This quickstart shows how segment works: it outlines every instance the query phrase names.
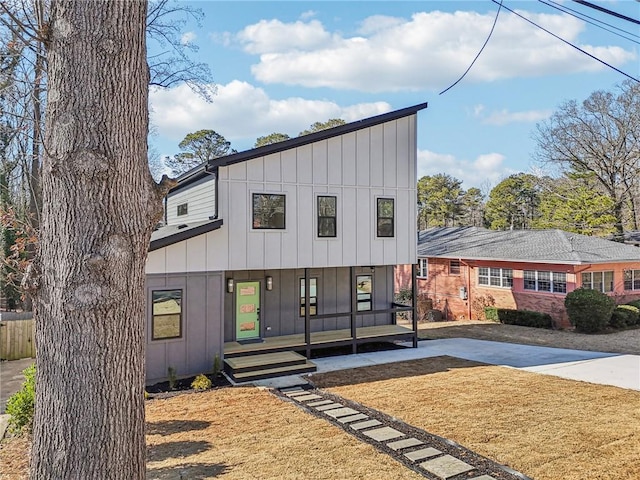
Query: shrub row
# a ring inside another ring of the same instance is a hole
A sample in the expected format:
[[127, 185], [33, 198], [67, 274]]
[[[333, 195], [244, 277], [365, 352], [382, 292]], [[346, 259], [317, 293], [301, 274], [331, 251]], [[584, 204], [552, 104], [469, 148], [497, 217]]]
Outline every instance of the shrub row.
[[580, 288], [568, 293], [565, 299], [565, 305], [570, 322], [575, 326], [577, 331], [593, 333], [602, 331], [609, 326], [618, 329], [640, 324], [640, 299], [624, 305], [616, 305], [615, 300], [604, 293], [590, 289]]
[[548, 314], [540, 312], [524, 310], [507, 309], [491, 307], [485, 307], [485, 317], [487, 320], [491, 320], [506, 324], [540, 328], [553, 328], [552, 317]]

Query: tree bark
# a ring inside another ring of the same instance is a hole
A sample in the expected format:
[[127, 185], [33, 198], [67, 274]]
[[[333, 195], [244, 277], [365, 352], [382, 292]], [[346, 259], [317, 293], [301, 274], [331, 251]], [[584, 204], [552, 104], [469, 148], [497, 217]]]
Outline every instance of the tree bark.
[[42, 175], [43, 207], [37, 268], [39, 275], [32, 283], [35, 300], [37, 364], [37, 388], [30, 478], [34, 479], [143, 479], [145, 475], [145, 449], [144, 426], [145, 262], [152, 228], [161, 215], [161, 192], [150, 176], [147, 164], [148, 97], [145, 33], [146, 1], [97, 2], [52, 0], [49, 26], [45, 26], [48, 76], [48, 95]]

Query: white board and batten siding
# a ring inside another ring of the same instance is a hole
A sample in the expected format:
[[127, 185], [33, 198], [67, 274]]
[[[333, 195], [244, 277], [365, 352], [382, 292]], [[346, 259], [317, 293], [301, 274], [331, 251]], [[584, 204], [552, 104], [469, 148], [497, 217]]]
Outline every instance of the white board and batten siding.
[[[207, 220], [215, 214], [215, 204], [216, 200], [215, 189], [215, 176], [211, 175], [189, 187], [170, 194], [167, 198], [166, 210], [167, 224], [172, 225], [197, 222]], [[178, 215], [178, 206], [186, 204], [187, 213], [183, 215]]]
[[[147, 264], [147, 273], [195, 271], [248, 270], [408, 264], [416, 263], [416, 181], [416, 115], [412, 115], [288, 150], [219, 168], [218, 198], [219, 216], [225, 222], [221, 229], [151, 252]], [[284, 194], [286, 199], [286, 228], [282, 230], [253, 230], [252, 225], [252, 197], [253, 193]], [[317, 195], [335, 195], [337, 199], [337, 238], [319, 238], [317, 234]], [[378, 238], [376, 234], [376, 206], [378, 197], [395, 199], [394, 237]]]

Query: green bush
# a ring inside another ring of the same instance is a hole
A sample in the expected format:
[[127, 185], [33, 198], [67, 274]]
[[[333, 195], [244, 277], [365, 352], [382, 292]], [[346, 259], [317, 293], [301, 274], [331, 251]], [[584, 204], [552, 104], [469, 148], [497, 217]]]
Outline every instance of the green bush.
[[198, 391], [202, 391], [210, 389], [212, 386], [212, 382], [208, 377], [203, 374], [198, 374], [191, 384], [192, 388]]
[[499, 310], [495, 307], [485, 307], [484, 310], [484, 315], [486, 319], [487, 320], [492, 321], [499, 322], [498, 311]]
[[609, 323], [611, 327], [616, 328], [624, 328], [628, 326], [632, 326], [638, 324], [638, 319], [640, 315], [640, 309], [635, 306], [626, 304], [628, 305], [617, 305], [613, 312]]
[[31, 431], [33, 422], [35, 399], [35, 381], [36, 369], [34, 363], [23, 371], [25, 378], [22, 388], [8, 399], [6, 407], [6, 413], [10, 415], [9, 424], [11, 431], [16, 432], [25, 431]]
[[553, 324], [551, 316], [545, 313], [525, 310], [505, 309], [497, 308], [495, 314], [499, 322], [504, 324], [515, 325], [538, 328], [552, 328]]
[[627, 301], [627, 305], [630, 305], [638, 308], [639, 310], [640, 308], [640, 299], [636, 300], [635, 300], [628, 302]]
[[607, 295], [599, 291], [583, 288], [579, 288], [566, 295], [564, 304], [570, 321], [577, 331], [592, 333], [604, 330], [608, 324], [615, 307], [615, 301]]

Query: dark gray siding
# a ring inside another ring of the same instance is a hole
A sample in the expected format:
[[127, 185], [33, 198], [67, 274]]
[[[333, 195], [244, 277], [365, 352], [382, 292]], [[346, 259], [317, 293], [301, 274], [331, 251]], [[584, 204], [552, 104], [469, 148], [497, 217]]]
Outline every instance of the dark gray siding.
[[[212, 371], [214, 355], [219, 355], [222, 359], [223, 351], [223, 315], [224, 275], [220, 272], [203, 272], [199, 273], [167, 274], [147, 275], [146, 289], [147, 293], [146, 362], [146, 374], [147, 384], [167, 378], [168, 367], [175, 368], [178, 376], [185, 376]], [[152, 291], [160, 289], [183, 289], [182, 338], [166, 340], [151, 340], [151, 325]]]
[[[245, 281], [261, 281], [261, 335], [265, 337], [304, 333], [304, 317], [299, 316], [299, 280], [304, 277], [304, 269], [288, 269], [286, 270], [262, 270], [226, 272], [226, 278], [233, 278], [234, 282]], [[318, 314], [341, 313], [349, 312], [351, 307], [351, 284], [349, 267], [310, 269], [310, 278], [318, 278]], [[390, 308], [393, 301], [393, 266], [376, 266], [375, 268], [367, 267], [355, 267], [355, 274], [371, 274], [373, 278], [373, 310], [381, 310]], [[235, 341], [234, 302], [235, 294], [224, 293], [224, 321], [225, 341]], [[337, 318], [321, 319], [311, 318], [311, 332], [351, 328], [349, 315]], [[358, 315], [356, 327], [392, 324], [392, 314]], [[268, 275], [273, 277], [273, 290], [265, 291], [265, 279]]]

